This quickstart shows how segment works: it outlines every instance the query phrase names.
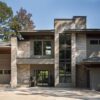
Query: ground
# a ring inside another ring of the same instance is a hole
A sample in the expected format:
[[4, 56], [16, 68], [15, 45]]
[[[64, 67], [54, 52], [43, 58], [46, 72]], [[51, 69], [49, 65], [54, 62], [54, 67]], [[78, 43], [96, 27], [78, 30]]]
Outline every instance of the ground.
[[0, 100], [100, 100], [100, 92], [96, 91], [83, 89], [67, 88], [54, 88], [50, 87], [52, 88], [44, 87], [35, 87], [29, 88], [23, 87], [14, 89], [4, 86], [6, 87], [0, 87]]

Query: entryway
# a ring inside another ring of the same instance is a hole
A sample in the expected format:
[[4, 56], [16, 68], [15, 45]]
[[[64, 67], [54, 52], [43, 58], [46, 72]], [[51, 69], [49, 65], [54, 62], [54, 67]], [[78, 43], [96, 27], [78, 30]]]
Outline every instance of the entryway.
[[30, 72], [30, 80], [33, 82], [32, 87], [36, 86], [43, 87], [49, 87], [54, 86], [54, 66], [52, 65], [31, 65]]
[[34, 70], [33, 74], [34, 72], [33, 77], [35, 82], [34, 85], [39, 86], [49, 86], [50, 80], [50, 75], [48, 74], [50, 74], [48, 70]]

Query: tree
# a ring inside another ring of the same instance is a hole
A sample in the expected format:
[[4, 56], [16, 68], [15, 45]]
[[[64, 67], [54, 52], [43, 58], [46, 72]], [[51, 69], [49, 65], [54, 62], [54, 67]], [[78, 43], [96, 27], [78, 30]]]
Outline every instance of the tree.
[[15, 31], [16, 34], [18, 34], [18, 31], [30, 31], [34, 30], [35, 26], [34, 27], [34, 22], [31, 20], [32, 14], [28, 13], [27, 12], [25, 9], [21, 8], [18, 12], [17, 10], [17, 14], [12, 18], [12, 20], [10, 24], [10, 28]]
[[12, 7], [8, 7], [6, 3], [0, 1], [0, 24], [3, 24], [4, 23], [12, 17], [13, 13], [12, 9], [10, 8]]
[[5, 3], [0, 1], [0, 34], [4, 34], [7, 38], [7, 34], [11, 33], [9, 31], [9, 25], [8, 24], [13, 15], [13, 12], [11, 7], [10, 7]]

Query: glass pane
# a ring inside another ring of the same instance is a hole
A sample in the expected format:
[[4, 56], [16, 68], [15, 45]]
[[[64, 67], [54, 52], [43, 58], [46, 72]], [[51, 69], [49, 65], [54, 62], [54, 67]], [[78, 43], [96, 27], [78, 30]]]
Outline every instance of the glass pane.
[[92, 44], [98, 44], [99, 41], [97, 40], [90, 40], [90, 44], [94, 45]]
[[42, 55], [42, 41], [34, 41], [34, 55]]
[[52, 55], [52, 48], [51, 41], [44, 41], [43, 44], [43, 51], [44, 55], [49, 55], [47, 56]]
[[3, 74], [3, 70], [0, 70], [0, 74]]
[[71, 81], [71, 34], [65, 34], [67, 33], [63, 34], [60, 34], [59, 41], [60, 44], [58, 45], [60, 45], [59, 50], [59, 63], [60, 61], [59, 65], [60, 63], [59, 70], [59, 82], [62, 83], [70, 83]]
[[71, 73], [71, 64], [66, 64], [66, 73]]
[[66, 50], [66, 59], [69, 59], [70, 61], [71, 57], [71, 50]]

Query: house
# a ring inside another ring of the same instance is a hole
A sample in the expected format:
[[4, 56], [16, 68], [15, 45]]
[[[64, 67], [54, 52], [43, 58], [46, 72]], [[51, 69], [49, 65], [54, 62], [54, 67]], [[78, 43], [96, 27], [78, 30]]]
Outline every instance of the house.
[[17, 37], [12, 37], [10, 43], [3, 43], [3, 41], [0, 45], [0, 84], [11, 84], [11, 87], [15, 87], [24, 84], [29, 86], [30, 84], [30, 80], [34, 79], [34, 85], [37, 86], [48, 86], [69, 87], [77, 87], [95, 89], [97, 90], [100, 89], [100, 78], [99, 80], [100, 74], [100, 29], [87, 29], [86, 24], [86, 16], [75, 16], [71, 19], [55, 19], [54, 22], [54, 29], [52, 30], [44, 30], [24, 31], [20, 31], [21, 34], [24, 39], [22, 40], [18, 40]]

